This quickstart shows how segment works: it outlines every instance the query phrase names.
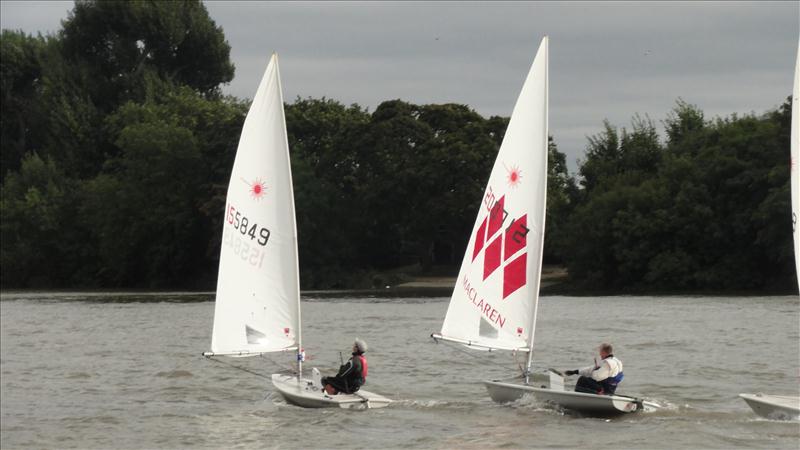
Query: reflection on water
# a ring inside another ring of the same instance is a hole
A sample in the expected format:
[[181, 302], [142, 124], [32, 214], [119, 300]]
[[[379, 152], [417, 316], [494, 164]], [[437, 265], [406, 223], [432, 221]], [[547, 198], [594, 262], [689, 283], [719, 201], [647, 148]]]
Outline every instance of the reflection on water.
[[227, 360], [223, 365], [199, 356], [210, 346], [214, 293], [26, 293], [3, 293], [0, 298], [0, 448], [217, 448], [246, 447], [313, 448], [470, 448], [569, 447], [664, 448], [799, 448], [800, 428], [796, 423], [759, 419], [737, 396], [740, 391], [800, 395], [800, 300], [796, 297], [610, 297], [600, 298], [544, 297], [540, 304], [534, 364], [540, 373], [549, 367], [568, 369], [590, 364], [598, 341], [612, 341], [625, 365], [626, 378], [619, 393], [645, 396], [668, 407], [658, 411], [608, 420], [574, 417], [525, 398], [509, 406], [492, 403], [480, 380], [515, 376], [524, 359], [500, 352], [483, 353], [431, 341], [429, 334], [440, 329], [449, 294], [433, 297], [354, 296], [341, 293], [304, 293], [304, 343], [309, 363], [327, 374], [337, 370], [340, 350], [346, 353], [356, 335], [370, 343], [368, 388], [396, 400], [389, 408], [363, 411], [309, 410], [287, 405], [273, 391], [268, 376], [292, 363], [289, 355]]

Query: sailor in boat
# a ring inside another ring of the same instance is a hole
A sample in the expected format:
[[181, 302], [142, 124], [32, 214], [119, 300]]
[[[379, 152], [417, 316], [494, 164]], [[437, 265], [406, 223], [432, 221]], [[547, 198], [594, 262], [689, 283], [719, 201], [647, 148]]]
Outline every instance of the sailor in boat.
[[580, 392], [603, 395], [613, 395], [618, 385], [623, 379], [623, 366], [621, 361], [613, 355], [613, 348], [611, 344], [607, 343], [602, 343], [598, 348], [601, 359], [600, 364], [595, 358], [595, 364], [578, 370], [568, 370], [564, 372], [567, 375], [580, 375], [575, 387], [575, 392]]
[[358, 391], [365, 382], [367, 377], [368, 367], [367, 361], [364, 355], [367, 349], [367, 344], [362, 340], [356, 337], [352, 349], [352, 356], [345, 364], [341, 365], [339, 371], [336, 376], [330, 377], [322, 377], [321, 383], [325, 391], [328, 395], [334, 395], [340, 393], [350, 394]]

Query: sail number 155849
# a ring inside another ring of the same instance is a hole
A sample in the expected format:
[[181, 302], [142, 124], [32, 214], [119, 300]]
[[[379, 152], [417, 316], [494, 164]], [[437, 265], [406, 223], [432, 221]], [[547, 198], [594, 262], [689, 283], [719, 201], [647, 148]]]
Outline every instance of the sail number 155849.
[[244, 215], [233, 206], [229, 205], [227, 209], [226, 220], [236, 230], [243, 236], [249, 236], [251, 240], [257, 240], [259, 245], [266, 246], [270, 236], [270, 231], [265, 227], [260, 227], [255, 223], [251, 223], [247, 216]]

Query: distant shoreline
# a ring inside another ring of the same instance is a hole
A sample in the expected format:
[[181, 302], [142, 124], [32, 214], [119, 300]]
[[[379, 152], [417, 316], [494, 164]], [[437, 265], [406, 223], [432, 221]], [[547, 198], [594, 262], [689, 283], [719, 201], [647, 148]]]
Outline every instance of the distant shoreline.
[[[619, 296], [650, 296], [655, 297], [678, 296], [707, 296], [711, 297], [730, 296], [736, 297], [747, 296], [775, 296], [798, 295], [790, 289], [750, 290], [671, 290], [640, 288], [608, 289], [589, 288], [570, 280], [566, 268], [555, 265], [544, 265], [541, 277], [540, 296], [610, 297]], [[404, 281], [382, 287], [364, 288], [301, 289], [301, 298], [331, 298], [347, 296], [358, 297], [380, 297], [384, 298], [401, 297], [451, 297], [458, 276], [443, 275], [433, 276], [393, 274]], [[26, 288], [22, 289], [0, 289], [0, 296], [5, 297], [11, 295], [23, 296], [44, 294], [69, 297], [80, 295], [95, 297], [103, 295], [130, 296], [208, 296], [213, 298], [215, 290], [168, 289], [124, 288], [117, 289], [57, 288]], [[453, 273], [448, 270], [441, 273]]]
[[[641, 288], [609, 289], [586, 288], [569, 281], [567, 271], [558, 265], [544, 268], [541, 279], [540, 296], [610, 297], [619, 296], [647, 296], [656, 297], [679, 296], [737, 297], [748, 296], [789, 296], [798, 294], [790, 289], [755, 290], [662, 290]], [[344, 297], [380, 297], [384, 298], [401, 297], [451, 297], [457, 277], [453, 276], [417, 276], [400, 283], [379, 288], [349, 288], [300, 290], [301, 297], [306, 299]], [[170, 296], [208, 296], [213, 300], [215, 290], [161, 289], [117, 289], [26, 288], [22, 289], [0, 289], [0, 299], [10, 296], [30, 296], [35, 297], [42, 294], [67, 297], [84, 296], [88, 297], [111, 296], [131, 297]]]

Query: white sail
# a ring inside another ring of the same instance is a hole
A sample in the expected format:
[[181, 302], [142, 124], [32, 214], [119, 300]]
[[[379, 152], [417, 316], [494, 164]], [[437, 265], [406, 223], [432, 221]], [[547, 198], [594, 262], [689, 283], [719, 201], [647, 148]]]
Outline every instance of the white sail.
[[796, 273], [799, 287], [800, 285], [800, 234], [798, 220], [800, 220], [800, 166], [800, 126], [800, 43], [799, 41], [794, 80], [792, 102], [791, 135], [791, 163], [790, 167], [791, 175], [791, 191], [794, 250], [796, 266]]
[[442, 329], [440, 338], [484, 348], [514, 350], [531, 348], [533, 337], [540, 279], [546, 203], [548, 124], [548, 41], [545, 36], [540, 46], [512, 113], [508, 127], [484, 193]]
[[298, 348], [300, 340], [300, 323], [297, 238], [289, 154], [277, 55], [272, 55], [244, 123], [228, 189], [223, 228], [211, 350], [211, 354], [228, 354], [244, 356]]

